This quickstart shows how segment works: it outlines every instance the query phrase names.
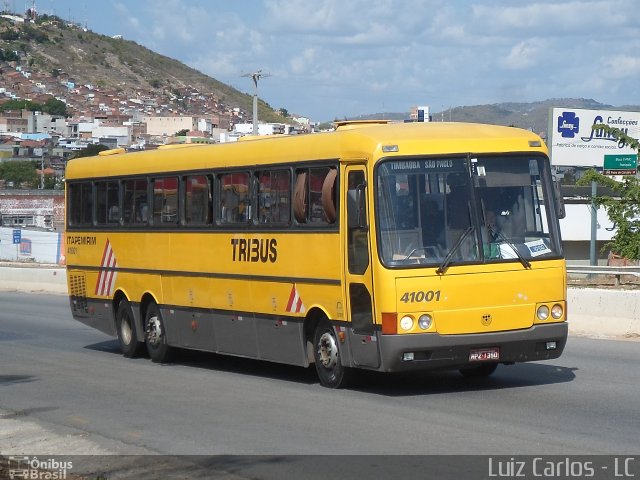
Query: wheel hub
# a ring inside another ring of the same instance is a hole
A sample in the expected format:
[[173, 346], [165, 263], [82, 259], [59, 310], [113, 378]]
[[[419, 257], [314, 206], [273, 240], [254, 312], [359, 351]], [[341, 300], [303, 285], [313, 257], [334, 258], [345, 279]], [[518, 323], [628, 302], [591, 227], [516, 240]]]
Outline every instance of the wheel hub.
[[122, 339], [124, 344], [129, 345], [132, 339], [132, 328], [131, 321], [128, 317], [124, 317], [121, 323], [120, 327]]
[[333, 369], [337, 365], [338, 359], [338, 350], [335, 338], [329, 332], [325, 332], [320, 338], [318, 346], [318, 352], [320, 361], [323, 366], [328, 369]]
[[149, 344], [155, 347], [161, 343], [162, 331], [161, 324], [157, 316], [149, 317], [147, 324], [146, 333], [147, 340]]

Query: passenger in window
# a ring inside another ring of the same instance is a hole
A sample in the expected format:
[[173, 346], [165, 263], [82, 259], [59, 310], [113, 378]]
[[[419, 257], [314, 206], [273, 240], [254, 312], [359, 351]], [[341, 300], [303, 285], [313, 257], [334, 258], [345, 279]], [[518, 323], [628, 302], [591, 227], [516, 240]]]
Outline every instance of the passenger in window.
[[119, 207], [115, 205], [114, 205], [110, 207], [108, 215], [108, 221], [111, 223], [118, 222], [119, 220]]
[[140, 208], [137, 217], [137, 222], [140, 223], [145, 223], [147, 222], [148, 214], [148, 207], [146, 203], [145, 203], [140, 206]]

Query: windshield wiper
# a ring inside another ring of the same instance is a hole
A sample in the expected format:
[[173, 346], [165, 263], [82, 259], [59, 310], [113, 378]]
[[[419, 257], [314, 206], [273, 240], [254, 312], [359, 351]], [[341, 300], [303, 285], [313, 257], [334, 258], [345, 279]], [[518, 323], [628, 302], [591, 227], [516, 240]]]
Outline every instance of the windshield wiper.
[[436, 271], [436, 274], [441, 275], [445, 273], [447, 269], [451, 262], [453, 256], [456, 252], [462, 243], [470, 233], [474, 230], [473, 226], [469, 226], [459, 237], [445, 258]]
[[504, 234], [500, 231], [492, 227], [487, 227], [491, 235], [496, 237], [508, 245], [513, 251], [519, 260], [525, 268], [529, 269], [531, 268], [531, 264], [527, 259], [523, 257], [512, 242], [506, 238]]

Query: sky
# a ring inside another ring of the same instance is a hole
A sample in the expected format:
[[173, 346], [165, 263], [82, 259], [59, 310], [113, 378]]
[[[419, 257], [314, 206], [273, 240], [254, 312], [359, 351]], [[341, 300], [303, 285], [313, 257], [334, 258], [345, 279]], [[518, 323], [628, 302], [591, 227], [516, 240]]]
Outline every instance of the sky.
[[[427, 105], [434, 114], [456, 106], [539, 101], [554, 98], [589, 98], [612, 106], [640, 105], [640, 18], [637, 0], [575, 1], [549, 0], [91, 0], [35, 0], [38, 13], [52, 13], [85, 25], [96, 33], [122, 36], [175, 59], [246, 93], [254, 94], [253, 81], [241, 75], [262, 70], [266, 75], [258, 82], [258, 95], [272, 107], [320, 121], [384, 112], [408, 112], [412, 106]], [[18, 11], [34, 0], [2, 0]]]

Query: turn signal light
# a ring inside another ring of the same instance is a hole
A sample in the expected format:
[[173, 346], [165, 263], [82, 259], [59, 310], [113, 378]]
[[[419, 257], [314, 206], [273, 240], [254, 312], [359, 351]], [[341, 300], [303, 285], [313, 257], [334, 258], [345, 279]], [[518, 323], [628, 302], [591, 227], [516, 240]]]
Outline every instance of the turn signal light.
[[383, 312], [381, 316], [382, 316], [382, 334], [392, 335], [393, 334], [397, 334], [397, 312], [391, 312], [387, 313]]

